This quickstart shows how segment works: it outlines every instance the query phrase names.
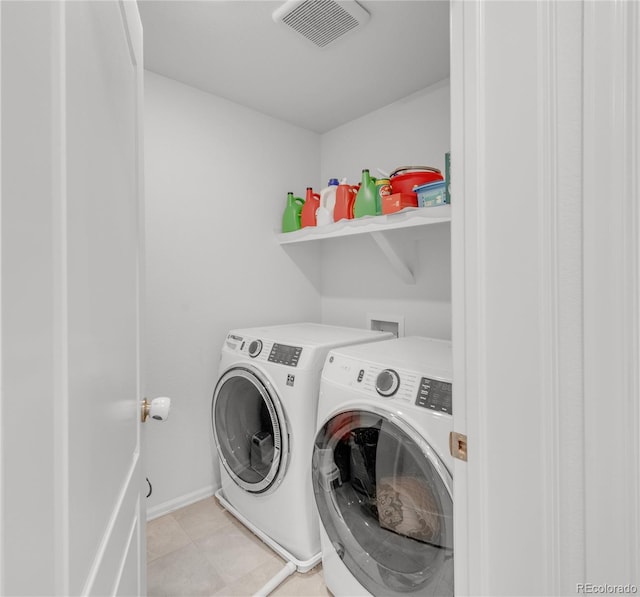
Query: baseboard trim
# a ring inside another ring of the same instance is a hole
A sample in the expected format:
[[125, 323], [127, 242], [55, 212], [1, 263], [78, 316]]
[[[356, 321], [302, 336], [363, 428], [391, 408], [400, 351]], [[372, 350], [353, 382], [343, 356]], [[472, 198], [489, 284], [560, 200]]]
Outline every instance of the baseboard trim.
[[177, 497], [147, 509], [147, 521], [149, 521], [172, 512], [176, 510], [194, 503], [208, 497], [213, 497], [218, 488], [212, 485], [210, 485], [190, 493]]

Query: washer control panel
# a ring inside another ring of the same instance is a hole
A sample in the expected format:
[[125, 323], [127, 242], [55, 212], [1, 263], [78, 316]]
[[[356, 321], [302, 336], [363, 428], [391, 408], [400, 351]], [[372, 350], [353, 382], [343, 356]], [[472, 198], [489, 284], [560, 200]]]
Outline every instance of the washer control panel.
[[393, 368], [384, 368], [377, 365], [361, 362], [335, 361], [330, 357], [324, 371], [331, 377], [332, 381], [356, 388], [367, 394], [400, 401], [433, 411], [445, 414], [452, 415], [452, 386], [450, 382], [422, 376], [415, 372], [397, 367]]
[[447, 382], [422, 377], [420, 383], [418, 393], [415, 402], [416, 405], [439, 412], [443, 412], [452, 415], [452, 384]]
[[269, 354], [268, 361], [289, 366], [296, 367], [300, 358], [302, 351], [302, 347], [296, 346], [290, 346], [278, 343], [274, 343]]

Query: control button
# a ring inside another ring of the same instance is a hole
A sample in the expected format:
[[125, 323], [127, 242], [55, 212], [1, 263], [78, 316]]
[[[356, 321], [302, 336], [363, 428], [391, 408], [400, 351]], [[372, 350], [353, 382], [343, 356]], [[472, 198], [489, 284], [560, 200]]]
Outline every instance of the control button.
[[361, 369], [358, 374], [357, 378], [357, 382], [362, 382], [362, 381], [364, 377], [364, 369]]
[[250, 356], [254, 358], [259, 355], [261, 351], [263, 346], [261, 341], [259, 340], [254, 340], [250, 343], [248, 351]]
[[400, 383], [400, 379], [398, 374], [396, 371], [389, 369], [384, 369], [377, 377], [375, 386], [377, 391], [381, 396], [388, 397], [393, 396], [398, 390]]

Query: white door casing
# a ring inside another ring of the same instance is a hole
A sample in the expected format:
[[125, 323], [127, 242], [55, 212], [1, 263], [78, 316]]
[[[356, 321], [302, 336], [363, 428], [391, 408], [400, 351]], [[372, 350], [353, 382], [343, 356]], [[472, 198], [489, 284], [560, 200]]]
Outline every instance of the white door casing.
[[635, 592], [640, 591], [640, 211], [640, 196], [640, 7], [637, 2], [605, 2], [585, 1], [584, 18], [583, 210], [584, 310], [584, 504], [585, 582], [597, 586], [635, 585]]
[[1, 6], [2, 79], [1, 96], [2, 127], [1, 296], [2, 430], [0, 584], [1, 594], [84, 595], [138, 595], [146, 593], [144, 514], [140, 444], [140, 314], [142, 279], [142, 30], [135, 2], [3, 2]]
[[640, 584], [639, 394], [639, 285], [640, 277], [638, 187], [640, 25], [637, 2], [470, 2], [452, 1], [452, 186], [454, 402], [455, 430], [468, 436], [468, 461], [455, 463], [456, 593], [462, 595], [548, 595], [611, 591]]

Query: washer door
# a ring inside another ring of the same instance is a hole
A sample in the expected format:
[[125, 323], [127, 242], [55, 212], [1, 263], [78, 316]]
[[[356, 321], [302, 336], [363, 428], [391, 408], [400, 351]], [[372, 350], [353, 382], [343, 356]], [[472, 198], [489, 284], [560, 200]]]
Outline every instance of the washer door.
[[221, 462], [232, 478], [242, 489], [254, 493], [262, 493], [274, 488], [279, 484], [285, 474], [288, 455], [288, 435], [284, 413], [280, 402], [271, 384], [254, 369], [242, 367], [235, 367], [226, 371], [220, 378], [215, 389], [212, 402], [212, 421], [215, 441]]
[[330, 419], [316, 435], [313, 462], [313, 485], [320, 518], [334, 548], [356, 580], [373, 595], [397, 596], [416, 595], [453, 595], [453, 574], [452, 477], [433, 449], [414, 429], [393, 415], [373, 408], [365, 410], [354, 410], [341, 413]]

